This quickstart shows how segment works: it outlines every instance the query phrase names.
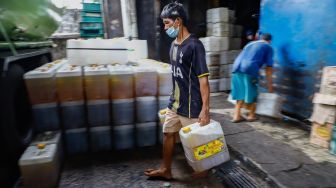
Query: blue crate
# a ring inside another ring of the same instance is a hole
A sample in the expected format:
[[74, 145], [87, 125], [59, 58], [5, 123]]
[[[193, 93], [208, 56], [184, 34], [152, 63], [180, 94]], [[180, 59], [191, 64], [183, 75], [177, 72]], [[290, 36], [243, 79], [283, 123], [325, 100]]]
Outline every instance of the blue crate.
[[103, 21], [102, 17], [98, 17], [86, 16], [82, 16], [82, 22], [103, 22]]
[[82, 11], [81, 14], [81, 16], [96, 17], [101, 17], [102, 15], [102, 13], [100, 12], [90, 12]]
[[80, 29], [80, 36], [84, 38], [95, 38], [99, 37], [103, 38], [104, 37], [104, 33], [102, 29]]
[[80, 22], [80, 29], [92, 30], [97, 29], [103, 30], [103, 23], [101, 22]]
[[101, 12], [101, 4], [99, 3], [83, 3], [83, 11], [88, 12]]

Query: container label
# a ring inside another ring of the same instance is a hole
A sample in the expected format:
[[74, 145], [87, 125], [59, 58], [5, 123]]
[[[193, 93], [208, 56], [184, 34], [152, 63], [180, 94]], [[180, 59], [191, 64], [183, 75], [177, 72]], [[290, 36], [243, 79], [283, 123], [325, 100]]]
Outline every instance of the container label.
[[327, 127], [321, 127], [317, 128], [317, 133], [320, 137], [325, 138], [326, 138], [330, 137], [330, 133], [331, 134]]
[[225, 149], [224, 137], [221, 137], [208, 143], [197, 147], [193, 149], [194, 155], [196, 160], [202, 160], [220, 152], [224, 149]]

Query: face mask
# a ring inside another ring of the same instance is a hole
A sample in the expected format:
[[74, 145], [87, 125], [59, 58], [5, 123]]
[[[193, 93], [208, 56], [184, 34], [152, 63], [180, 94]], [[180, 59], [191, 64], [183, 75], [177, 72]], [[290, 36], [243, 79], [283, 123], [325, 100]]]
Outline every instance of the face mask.
[[172, 38], [176, 38], [178, 36], [179, 30], [179, 26], [178, 28], [174, 28], [174, 26], [171, 27], [166, 30], [167, 35]]

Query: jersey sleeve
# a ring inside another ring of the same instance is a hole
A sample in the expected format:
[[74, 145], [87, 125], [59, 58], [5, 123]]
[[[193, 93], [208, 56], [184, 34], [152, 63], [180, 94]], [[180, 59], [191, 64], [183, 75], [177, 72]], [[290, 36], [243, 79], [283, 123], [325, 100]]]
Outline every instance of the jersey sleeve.
[[197, 76], [198, 77], [208, 76], [209, 75], [209, 71], [206, 63], [205, 50], [203, 44], [199, 41], [196, 40], [194, 43], [194, 49], [192, 59], [192, 63], [193, 69]]

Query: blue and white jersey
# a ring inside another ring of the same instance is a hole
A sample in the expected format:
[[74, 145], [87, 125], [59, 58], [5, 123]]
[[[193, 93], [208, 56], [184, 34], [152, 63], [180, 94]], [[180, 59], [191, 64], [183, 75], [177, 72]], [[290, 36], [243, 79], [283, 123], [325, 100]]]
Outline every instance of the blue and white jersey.
[[185, 117], [192, 118], [198, 118], [200, 112], [202, 108], [202, 100], [201, 96], [199, 78], [204, 76], [208, 76], [209, 72], [207, 66], [205, 56], [205, 50], [203, 45], [200, 40], [193, 35], [191, 35], [180, 44], [172, 43], [170, 51], [170, 62], [172, 66], [172, 72], [173, 90], [172, 94], [170, 98], [169, 109], [173, 110], [178, 114]]

